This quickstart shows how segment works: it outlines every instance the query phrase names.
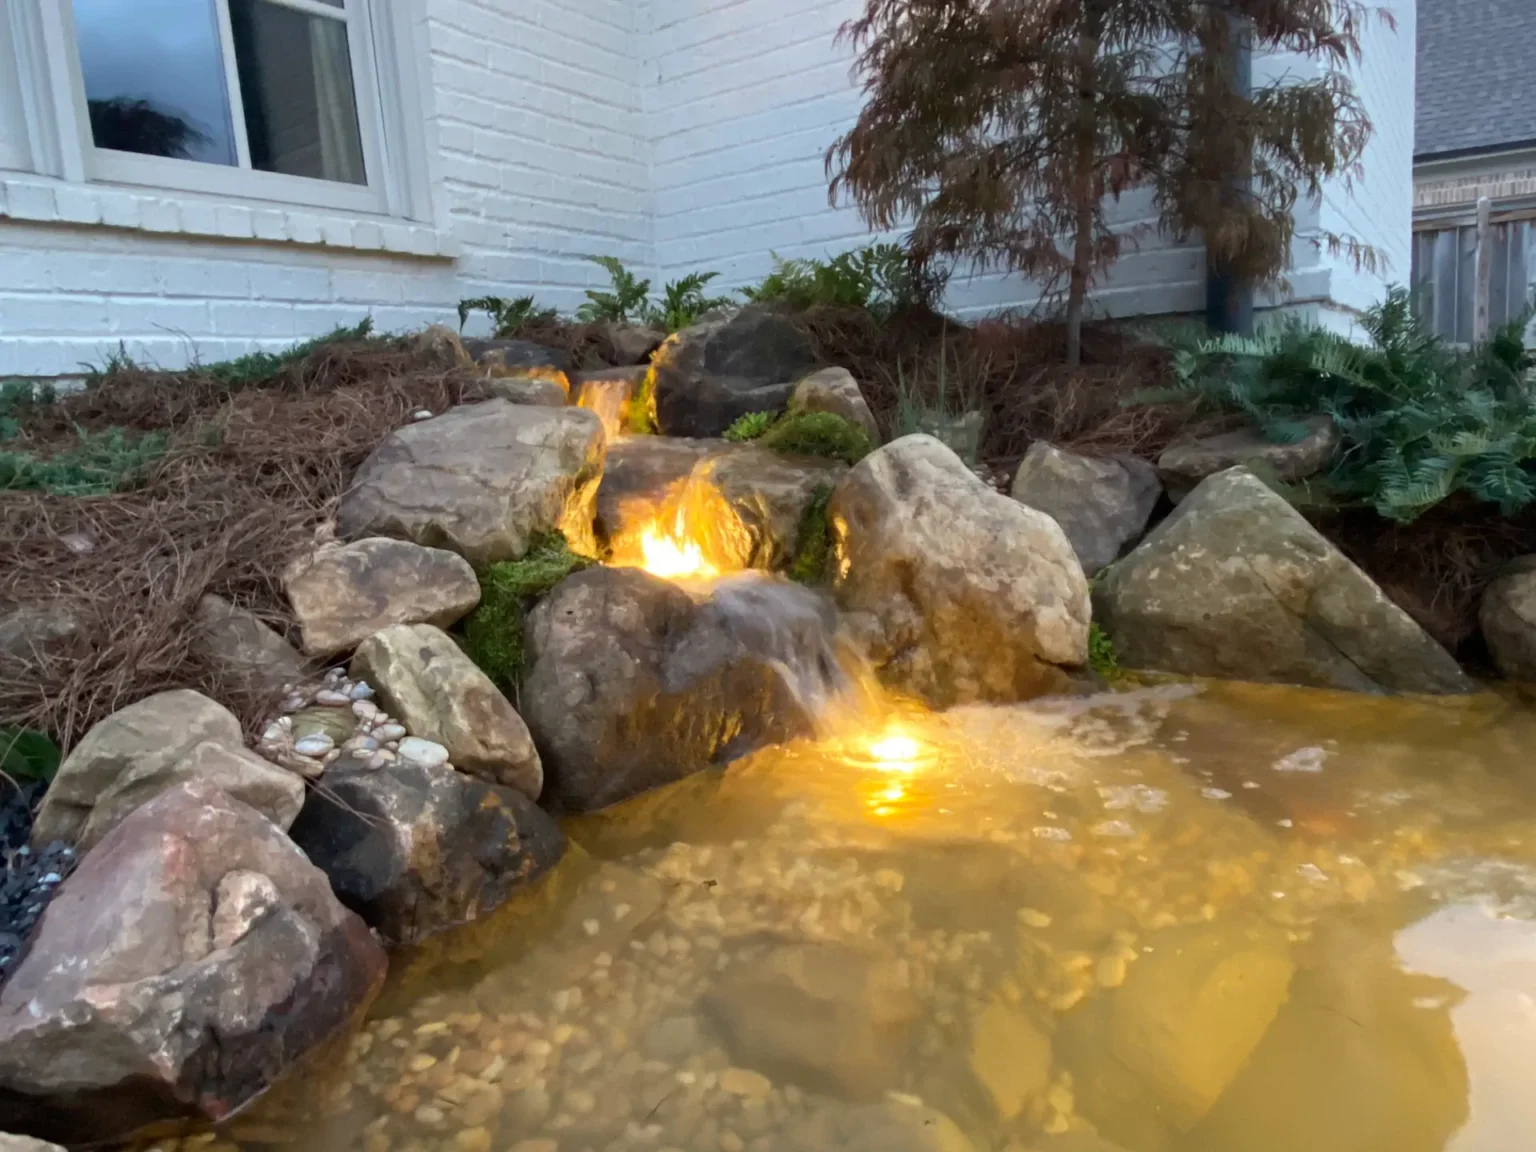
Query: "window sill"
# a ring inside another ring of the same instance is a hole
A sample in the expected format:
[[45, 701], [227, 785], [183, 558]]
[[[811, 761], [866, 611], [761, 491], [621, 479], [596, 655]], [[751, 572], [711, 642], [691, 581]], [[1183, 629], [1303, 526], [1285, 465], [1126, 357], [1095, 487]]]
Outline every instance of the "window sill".
[[389, 217], [280, 206], [258, 202], [232, 202], [185, 193], [141, 191], [106, 184], [83, 184], [0, 173], [0, 218], [37, 223], [103, 227], [146, 232], [360, 251], [386, 252], [428, 258], [454, 258], [460, 254], [459, 242], [445, 229]]

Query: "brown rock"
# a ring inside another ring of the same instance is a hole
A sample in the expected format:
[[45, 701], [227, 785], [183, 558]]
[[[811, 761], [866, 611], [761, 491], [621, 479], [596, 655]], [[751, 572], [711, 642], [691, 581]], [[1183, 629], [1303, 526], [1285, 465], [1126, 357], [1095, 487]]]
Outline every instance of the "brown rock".
[[360, 645], [350, 665], [351, 675], [374, 686], [383, 707], [415, 736], [444, 745], [454, 766], [469, 775], [516, 788], [536, 800], [544, 786], [540, 759], [526, 725], [511, 704], [447, 634], [429, 625], [397, 625], [374, 634]]
[[1049, 1086], [1052, 1063], [1051, 1040], [1024, 1011], [996, 1001], [989, 1005], [973, 1019], [971, 1027], [970, 1065], [973, 1075], [986, 1091], [999, 1118], [1007, 1122], [1019, 1115], [1030, 1100]]
[[626, 545], [635, 530], [654, 521], [668, 498], [675, 494], [700, 461], [727, 448], [727, 441], [716, 439], [689, 439], [655, 436], [638, 436], [617, 442], [609, 448], [596, 498], [594, 526], [598, 542], [617, 551]]
[[113, 714], [95, 725], [66, 757], [39, 810], [33, 828], [34, 844], [41, 845], [56, 839], [75, 844], [82, 853], [90, 850], [112, 829], [138, 807], [187, 780], [206, 780], [284, 828], [293, 822], [304, 799], [303, 779], [245, 750], [239, 721], [226, 708], [193, 691], [176, 690], [154, 695]]
[[1078, 456], [1039, 440], [1031, 445], [1013, 480], [1011, 490], [1013, 498], [1052, 517], [1063, 528], [1087, 575], [1094, 576], [1142, 536], [1163, 489], [1153, 466], [1135, 457], [1101, 459]]
[[648, 364], [651, 356], [665, 340], [667, 335], [665, 331], [644, 326], [608, 323], [602, 326], [602, 334], [611, 350], [614, 363], [623, 366]]
[[1233, 467], [1251, 465], [1258, 470], [1266, 470], [1285, 484], [1301, 481], [1325, 469], [1337, 451], [1340, 439], [1337, 427], [1329, 417], [1318, 416], [1306, 419], [1310, 432], [1299, 441], [1281, 444], [1270, 441], [1254, 428], [1245, 428], [1208, 437], [1187, 437], [1174, 441], [1159, 457], [1157, 467], [1171, 499], [1179, 502], [1203, 480]]
[[195, 610], [188, 639], [193, 650], [213, 673], [220, 684], [233, 691], [273, 696], [304, 680], [308, 672], [304, 658], [275, 631], [252, 613], [234, 606], [219, 596], [210, 594], [202, 597]]
[[845, 368], [826, 368], [799, 380], [789, 402], [789, 412], [827, 412], [838, 416], [864, 429], [873, 444], [880, 444], [879, 428], [856, 380]]
[[1536, 683], [1536, 556], [1527, 556], [1512, 562], [1487, 586], [1480, 608], [1480, 625], [1495, 663], [1501, 673], [1511, 680]]
[[456, 553], [388, 538], [371, 538], [344, 545], [330, 545], [294, 562], [284, 574], [284, 588], [299, 622], [305, 651], [318, 658], [329, 658], [352, 648], [373, 634], [392, 625], [424, 623], [446, 628], [471, 611], [479, 603], [480, 589], [473, 568]]
[[299, 1058], [353, 1021], [375, 995], [385, 974], [386, 958], [361, 921], [338, 904], [325, 877], [274, 824], [205, 782], [176, 785], [130, 815], [108, 835], [63, 886], [44, 914], [30, 950], [0, 993], [0, 1125], [68, 1144], [117, 1141], [152, 1123], [180, 1119], [204, 1122], [222, 1119], [263, 1092]]
[[470, 338], [462, 341], [462, 346], [469, 361], [492, 374], [516, 374], [520, 371], [545, 369], [567, 373], [572, 367], [570, 356], [561, 350], [553, 349], [526, 340], [490, 338]]
[[606, 441], [598, 418], [582, 409], [517, 405], [500, 399], [455, 408], [444, 415], [398, 429], [366, 460], [337, 511], [338, 530], [349, 539], [381, 534], [454, 551], [478, 566], [522, 557], [535, 536], [553, 529], [562, 530], [575, 549], [592, 550], [592, 505], [603, 462]]
[[491, 395], [513, 403], [558, 408], [566, 406], [570, 400], [570, 383], [564, 373], [546, 371], [538, 373], [527, 372], [493, 378], [488, 386]]

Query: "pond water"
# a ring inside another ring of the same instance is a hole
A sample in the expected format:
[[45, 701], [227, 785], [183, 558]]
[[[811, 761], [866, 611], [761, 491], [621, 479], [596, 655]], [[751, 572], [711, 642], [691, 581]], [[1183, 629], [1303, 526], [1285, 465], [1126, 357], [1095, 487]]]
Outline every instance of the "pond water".
[[768, 1150], [1158, 1152], [1501, 1152], [1536, 1146], [1536, 774], [1536, 713], [1500, 696], [1425, 702], [1229, 684], [1152, 686], [1104, 697], [891, 718], [885, 731], [776, 748], [567, 826], [575, 847], [546, 882], [495, 917], [400, 959], [362, 1031], [219, 1133], [189, 1138], [183, 1146], [379, 1152], [548, 1152]]

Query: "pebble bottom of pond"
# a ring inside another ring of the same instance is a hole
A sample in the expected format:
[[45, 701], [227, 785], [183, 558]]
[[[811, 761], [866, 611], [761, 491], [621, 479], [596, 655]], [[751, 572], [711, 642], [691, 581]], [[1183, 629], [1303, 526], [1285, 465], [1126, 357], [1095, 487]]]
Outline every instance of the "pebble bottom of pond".
[[211, 1152], [821, 1152], [1503, 1152], [1536, 1146], [1536, 762], [1536, 712], [1512, 697], [1393, 700], [1259, 685], [1161, 685], [1105, 696], [907, 718], [896, 736], [782, 746], [568, 825], [574, 847], [548, 879], [491, 918], [394, 960], [389, 985], [361, 1026], [226, 1126], [153, 1146]]

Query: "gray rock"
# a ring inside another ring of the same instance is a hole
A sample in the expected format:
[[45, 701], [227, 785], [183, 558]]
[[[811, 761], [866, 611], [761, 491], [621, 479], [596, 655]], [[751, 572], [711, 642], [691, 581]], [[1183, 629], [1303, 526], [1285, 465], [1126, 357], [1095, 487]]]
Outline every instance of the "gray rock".
[[1296, 483], [1325, 469], [1337, 451], [1340, 440], [1337, 427], [1328, 416], [1316, 416], [1303, 421], [1311, 430], [1302, 440], [1287, 444], [1274, 443], [1264, 437], [1256, 428], [1245, 428], [1208, 437], [1183, 437], [1171, 444], [1158, 459], [1157, 469], [1172, 500], [1179, 502], [1204, 479], [1235, 466], [1251, 464], [1286, 483]]
[[607, 323], [602, 326], [601, 332], [611, 351], [613, 362], [621, 366], [646, 365], [655, 351], [664, 341], [667, 335], [665, 331], [640, 325]]
[[758, 958], [738, 962], [724, 972], [704, 1005], [725, 1033], [734, 1062], [815, 1091], [868, 1100], [899, 1087], [913, 1028], [921, 1009], [902, 964], [892, 957], [830, 943], [779, 945]]
[[91, 849], [134, 810], [187, 780], [205, 780], [285, 829], [291, 824], [304, 800], [303, 779], [245, 750], [239, 720], [221, 705], [191, 690], [174, 690], [151, 696], [115, 713], [93, 726], [65, 759], [38, 812], [31, 835], [36, 846], [58, 839], [75, 845], [83, 853]]
[[434, 741], [447, 749], [448, 758], [461, 772], [516, 789], [537, 800], [544, 780], [539, 758], [524, 721], [492, 682], [442, 630], [426, 625], [400, 625], [378, 632], [359, 646], [350, 666], [351, 675], [374, 686], [383, 709], [404, 724], [416, 738]]
[[24, 605], [0, 617], [0, 657], [9, 662], [28, 662], [41, 658], [67, 654], [81, 638], [83, 624], [75, 610], [63, 604]]
[[233, 691], [264, 695], [275, 695], [304, 680], [308, 671], [305, 659], [274, 630], [253, 614], [209, 593], [200, 599], [193, 616], [188, 642], [194, 652], [213, 674], [219, 685]]
[[1485, 591], [1480, 608], [1480, 624], [1489, 649], [1500, 672], [1510, 680], [1536, 683], [1536, 556], [1527, 556], [1514, 561], [1498, 574]]
[[508, 339], [473, 338], [462, 340], [462, 347], [468, 359], [474, 364], [495, 374], [515, 373], [526, 369], [548, 369], [564, 373], [571, 371], [572, 365], [569, 354], [563, 350], [553, 349], [526, 340]]
[[338, 897], [392, 944], [407, 944], [484, 916], [557, 862], [565, 847], [564, 835], [554, 821], [518, 790], [494, 786], [444, 767], [430, 768], [399, 761], [374, 769], [328, 770], [292, 828], [293, 839], [328, 877]]
[[718, 439], [690, 439], [656, 436], [637, 436], [613, 444], [608, 452], [595, 503], [594, 529], [598, 542], [606, 548], [618, 549], [635, 530], [654, 521], [669, 497], [673, 496], [701, 461], [728, 448], [728, 442]]
[[[521, 693], [522, 711], [541, 754], [546, 778], [546, 800], [568, 811], [585, 811], [600, 808], [807, 730], [810, 719], [775, 666], [779, 652], [768, 646], [769, 636], [743, 638], [723, 613], [695, 601], [675, 585], [632, 568], [594, 568], [569, 576], [532, 610], [525, 634], [529, 662]], [[781, 642], [792, 645], [822, 639], [807, 628]]]
[[541, 374], [521, 374], [497, 377], [489, 382], [490, 395], [512, 403], [559, 408], [567, 406], [570, 399], [570, 383], [562, 372]]
[[1234, 468], [1205, 480], [1136, 550], [1108, 569], [1094, 591], [1095, 609], [1123, 665], [1183, 674], [1366, 691], [1460, 693], [1473, 688], [1452, 657], [1278, 495], [1244, 468]]
[[670, 337], [653, 356], [656, 414], [661, 431], [668, 436], [699, 437], [719, 436], [741, 415], [761, 411], [783, 411], [798, 380], [817, 365], [809, 336], [788, 316], [767, 307], [752, 305], [733, 312], [713, 314]]
[[479, 603], [480, 589], [473, 569], [463, 557], [448, 550], [424, 547], [407, 541], [376, 537], [345, 544], [328, 545], [290, 565], [283, 575], [284, 588], [300, 626], [305, 651], [316, 658], [329, 658], [349, 650], [373, 634], [392, 625], [422, 623], [446, 628], [470, 612]]
[[0, 1152], [67, 1152], [61, 1146], [29, 1137], [0, 1133]]
[[1011, 492], [1013, 498], [1052, 517], [1063, 528], [1087, 575], [1092, 576], [1108, 565], [1143, 534], [1163, 489], [1153, 466], [1133, 457], [1097, 459], [1078, 456], [1039, 440], [1030, 447], [1013, 480]]
[[805, 377], [798, 382], [789, 402], [789, 412], [827, 412], [838, 416], [863, 428], [876, 446], [880, 443], [879, 428], [856, 380], [845, 368], [827, 368]]
[[834, 592], [841, 608], [853, 615], [882, 677], [941, 706], [978, 700], [1013, 701], [1066, 687], [1064, 668], [1085, 664], [1090, 611], [1087, 582], [1066, 535], [1053, 519], [997, 492], [975, 477], [955, 454], [932, 437], [917, 435], [897, 439], [861, 461], [837, 485], [828, 508], [834, 544]]
[[149, 1124], [177, 1120], [208, 1122], [224, 1118], [259, 1095], [303, 1056], [357, 1019], [383, 982], [387, 958], [361, 921], [337, 902], [323, 873], [269, 820], [204, 781], [181, 783], [130, 814], [86, 857], [44, 912], [30, 949], [0, 992], [0, 1126], [71, 1145], [120, 1141]]
[[592, 548], [592, 504], [603, 463], [605, 440], [599, 420], [591, 413], [575, 408], [552, 409], [493, 400], [457, 407], [444, 415], [396, 430], [365, 462], [337, 510], [338, 529], [344, 537], [391, 536], [455, 551], [477, 566], [522, 557], [535, 534], [559, 528], [577, 549]]

